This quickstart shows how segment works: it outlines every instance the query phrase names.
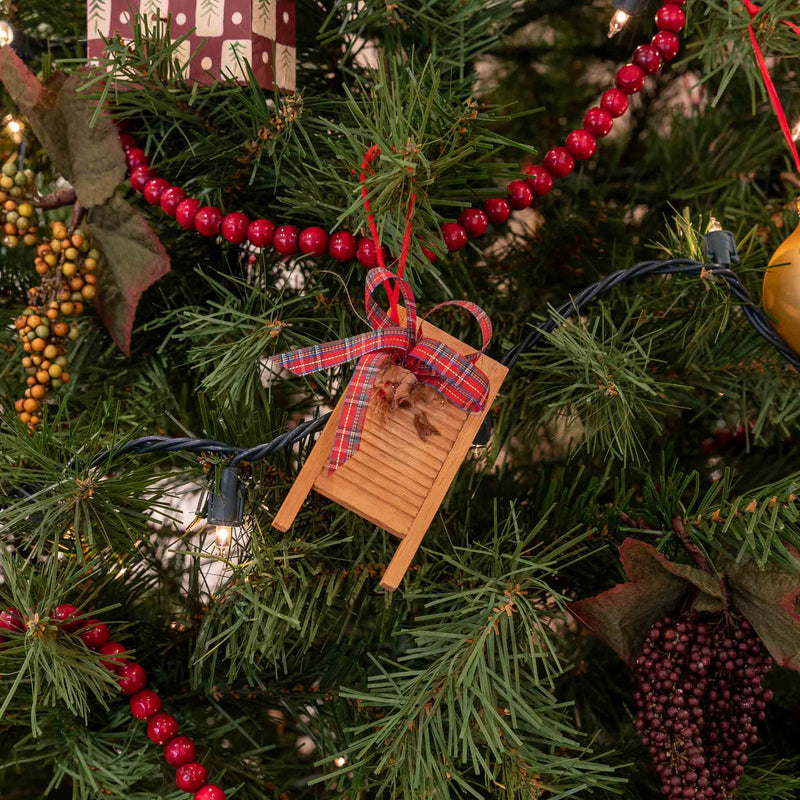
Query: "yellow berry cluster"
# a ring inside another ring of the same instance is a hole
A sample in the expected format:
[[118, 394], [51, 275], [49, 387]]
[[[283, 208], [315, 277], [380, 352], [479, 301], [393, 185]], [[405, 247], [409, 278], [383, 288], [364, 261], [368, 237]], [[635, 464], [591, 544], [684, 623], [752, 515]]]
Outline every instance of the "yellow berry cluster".
[[13, 162], [6, 162], [0, 171], [0, 222], [2, 222], [3, 232], [2, 244], [8, 247], [16, 247], [21, 239], [25, 245], [34, 245], [37, 240], [36, 234], [37, 230], [34, 219], [35, 210], [31, 203], [25, 202], [25, 198], [33, 184], [33, 174], [29, 171], [20, 171]]
[[15, 407], [21, 421], [33, 431], [40, 422], [43, 403], [52, 391], [70, 380], [66, 353], [69, 342], [78, 338], [79, 331], [75, 318], [83, 314], [85, 302], [93, 299], [95, 295], [96, 272], [100, 256], [99, 252], [90, 248], [84, 236], [78, 231], [70, 235], [62, 222], [56, 222], [51, 225], [52, 237], [38, 246], [35, 264], [36, 270], [42, 277], [42, 284], [29, 290], [28, 306], [14, 322], [25, 354], [21, 362], [28, 375], [25, 396], [16, 401]]

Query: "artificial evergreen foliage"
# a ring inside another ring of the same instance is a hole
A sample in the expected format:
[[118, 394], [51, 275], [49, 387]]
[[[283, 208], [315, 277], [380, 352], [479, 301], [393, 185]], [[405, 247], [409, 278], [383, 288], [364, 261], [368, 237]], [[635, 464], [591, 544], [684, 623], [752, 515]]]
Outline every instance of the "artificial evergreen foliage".
[[[425, 800], [661, 797], [659, 782], [635, 726], [635, 673], [570, 615], [567, 607], [625, 581], [618, 549], [628, 536], [643, 540], [677, 564], [696, 564], [699, 552], [714, 574], [739, 566], [791, 575], [799, 571], [800, 385], [796, 371], [753, 331], [719, 277], [655, 276], [618, 286], [581, 314], [564, 319], [512, 368], [493, 409], [494, 438], [466, 459], [400, 589], [388, 594], [378, 584], [397, 543], [385, 532], [313, 493], [288, 533], [270, 524], [312, 445], [311, 439], [241, 468], [245, 521], [225, 544], [192, 513], [229, 458], [213, 451], [114, 456], [114, 450], [143, 435], [208, 438], [245, 449], [332, 408], [352, 372], [350, 366], [297, 379], [274, 368], [277, 353], [364, 332], [364, 267], [327, 258], [283, 258], [270, 248], [258, 253], [184, 230], [123, 183], [118, 192], [143, 214], [169, 253], [172, 269], [140, 299], [128, 358], [89, 308], [69, 349], [71, 381], [58, 391], [33, 434], [13, 411], [27, 379], [13, 322], [26, 306], [28, 288], [39, 284], [32, 247], [0, 248], [0, 608], [24, 609], [28, 623], [0, 646], [0, 798], [144, 799], [186, 797], [97, 654], [55, 624], [55, 607], [66, 602], [107, 623], [196, 747], [211, 779], [237, 800], [324, 798]], [[493, 196], [580, 123], [635, 46], [652, 37], [654, 5], [609, 41], [610, 3], [540, 0], [431, 0], [298, 3], [297, 95], [266, 95], [254, 81], [195, 86], [184, 79], [166, 22], [144, 14], [131, 42], [110, 41], [108, 69], [84, 68], [86, 4], [81, 0], [18, 0], [0, 7], [15, 29], [14, 50], [43, 81], [57, 69], [76, 74], [94, 112], [126, 124], [163, 176], [206, 204], [298, 226], [362, 231], [367, 221], [358, 174], [366, 150], [378, 144], [382, 157], [365, 183], [383, 244], [399, 253], [410, 196], [417, 196], [407, 276], [422, 310], [449, 299], [471, 299], [487, 311], [495, 327], [491, 356], [500, 357], [585, 285], [646, 258], [704, 259], [701, 236], [713, 215], [736, 236], [741, 263], [735, 268], [756, 302], [768, 257], [797, 223], [793, 202], [800, 183], [767, 100], [748, 38], [749, 16], [741, 5], [689, 0], [681, 54], [648, 82], [594, 156], [533, 207], [449, 255], [437, 229]], [[800, 792], [800, 678], [778, 663], [764, 683], [774, 693], [735, 797], [792, 799]], [[800, 108], [796, 74], [800, 41], [781, 20], [799, 22], [794, 3], [766, 0], [754, 27], [789, 117]], [[58, 175], [40, 143], [25, 129], [25, 158], [43, 195], [55, 189]], [[464, 341], [478, 342], [472, 322], [451, 308], [435, 323]], [[21, 144], [0, 133], [2, 161], [19, 157]], [[18, 111], [1, 83], [2, 117]], [[71, 218], [66, 207], [47, 211], [46, 222]]]

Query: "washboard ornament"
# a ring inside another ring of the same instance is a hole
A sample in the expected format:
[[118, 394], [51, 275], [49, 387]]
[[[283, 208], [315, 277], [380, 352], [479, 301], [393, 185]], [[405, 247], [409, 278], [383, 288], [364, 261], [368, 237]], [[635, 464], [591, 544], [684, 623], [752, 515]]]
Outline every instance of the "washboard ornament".
[[[277, 362], [298, 376], [338, 366], [353, 360], [358, 361], [353, 377], [274, 519], [273, 526], [284, 532], [291, 526], [306, 497], [312, 489], [402, 539], [381, 580], [381, 586], [391, 592], [399, 586], [499, 390], [508, 369], [484, 354], [491, 338], [491, 322], [483, 310], [469, 301], [452, 301], [435, 306], [431, 313], [445, 306], [457, 306], [471, 313], [480, 325], [483, 341], [479, 351], [418, 317], [413, 292], [402, 276], [410, 247], [411, 223], [415, 199], [412, 194], [397, 275], [386, 269], [376, 227], [363, 189], [372, 239], [378, 244], [379, 265], [367, 274], [365, 304], [371, 332], [286, 353]], [[391, 301], [388, 315], [373, 299], [374, 292], [383, 285]], [[380, 151], [373, 146], [364, 160], [366, 170]]]

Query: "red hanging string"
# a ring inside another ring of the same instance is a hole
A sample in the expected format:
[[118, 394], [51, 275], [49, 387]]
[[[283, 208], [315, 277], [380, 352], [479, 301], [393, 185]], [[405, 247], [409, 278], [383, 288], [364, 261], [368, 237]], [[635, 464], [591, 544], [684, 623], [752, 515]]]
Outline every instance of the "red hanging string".
[[[748, 0], [743, 0], [744, 5], [750, 16], [751, 20], [749, 24], [749, 35], [761, 76], [780, 127], [792, 155], [796, 169], [800, 172], [800, 158], [786, 115], [771, 77], [764, 56], [758, 43], [753, 24], [753, 19], [762, 9]], [[795, 35], [800, 36], [800, 27], [784, 20], [783, 23], [792, 30]]]
[[[386, 269], [383, 251], [374, 217], [371, 211], [367, 188], [365, 184], [367, 177], [367, 170], [371, 170], [371, 164], [380, 154], [380, 149], [378, 145], [372, 145], [367, 151], [361, 166], [360, 181], [362, 185], [361, 191], [367, 216], [369, 231], [376, 248], [376, 256], [379, 268]], [[413, 192], [409, 199], [409, 204], [405, 221], [405, 229], [401, 251], [397, 263], [397, 275], [402, 279], [410, 251], [411, 235], [411, 224], [416, 200], [416, 196]], [[390, 304], [389, 314], [392, 321], [395, 325], [400, 326], [398, 309], [400, 294], [400, 290], [396, 283], [391, 286], [385, 286]]]

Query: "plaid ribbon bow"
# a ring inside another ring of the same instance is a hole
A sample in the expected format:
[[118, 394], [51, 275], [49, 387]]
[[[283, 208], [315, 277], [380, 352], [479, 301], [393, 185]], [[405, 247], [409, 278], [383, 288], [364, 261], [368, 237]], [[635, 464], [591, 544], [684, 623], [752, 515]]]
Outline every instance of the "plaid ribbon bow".
[[[365, 291], [366, 312], [373, 330], [366, 333], [285, 353], [278, 357], [278, 364], [299, 376], [340, 365], [358, 358], [354, 375], [347, 388], [342, 412], [330, 458], [328, 474], [332, 473], [358, 451], [367, 410], [376, 376], [386, 362], [392, 360], [415, 374], [418, 380], [431, 386], [467, 413], [478, 413], [485, 408], [489, 390], [489, 378], [473, 363], [488, 345], [492, 334], [491, 322], [487, 314], [476, 304], [466, 301], [449, 301], [435, 306], [428, 314], [450, 304], [464, 308], [476, 318], [480, 325], [483, 342], [480, 350], [466, 357], [459, 354], [442, 342], [429, 338], [418, 338], [417, 319], [415, 302], [409, 284], [386, 269], [378, 267], [368, 273]], [[403, 296], [406, 315], [405, 327], [396, 327], [372, 297], [375, 289], [392, 280]]]

